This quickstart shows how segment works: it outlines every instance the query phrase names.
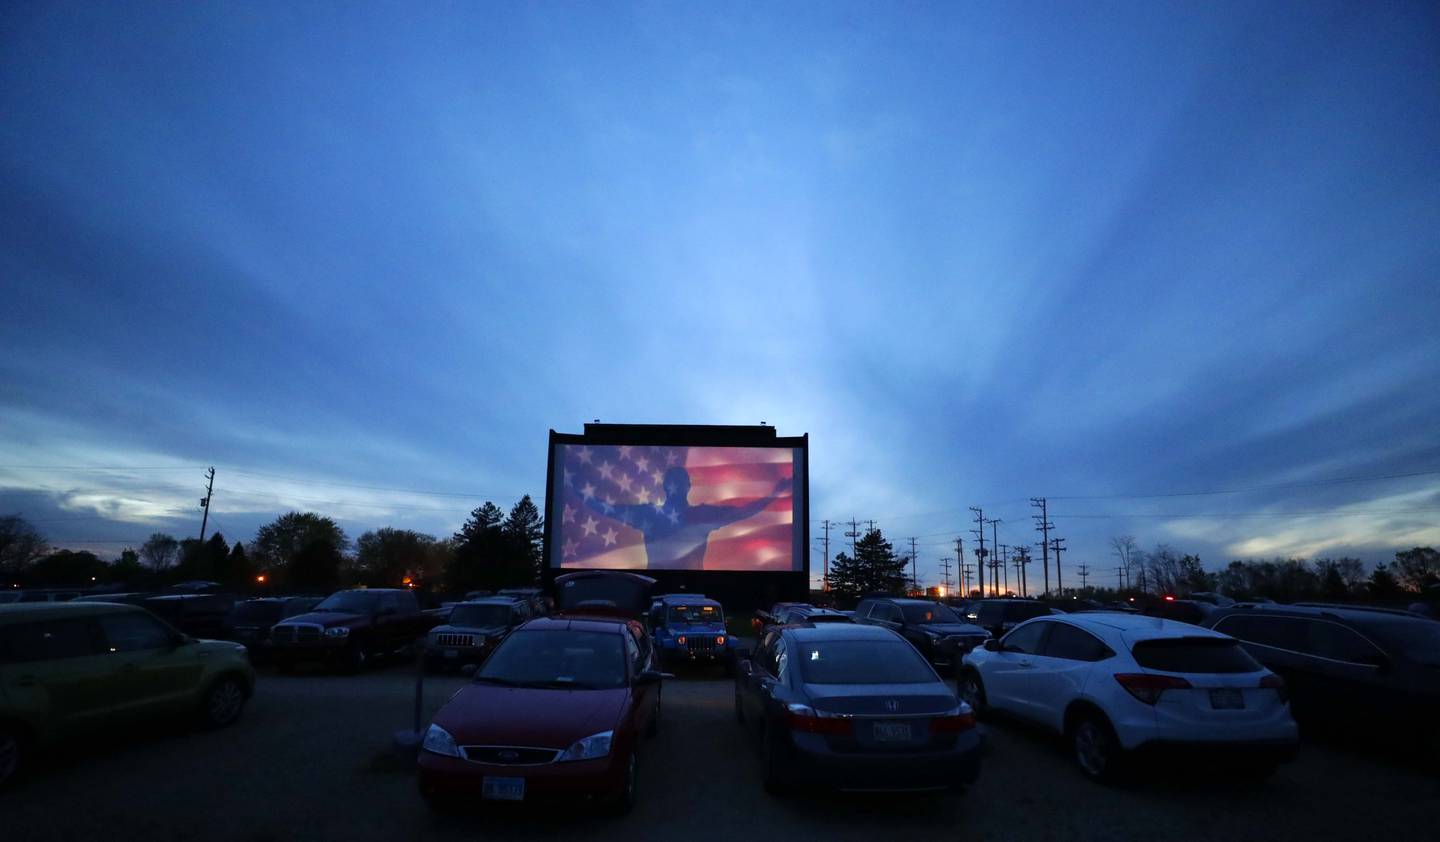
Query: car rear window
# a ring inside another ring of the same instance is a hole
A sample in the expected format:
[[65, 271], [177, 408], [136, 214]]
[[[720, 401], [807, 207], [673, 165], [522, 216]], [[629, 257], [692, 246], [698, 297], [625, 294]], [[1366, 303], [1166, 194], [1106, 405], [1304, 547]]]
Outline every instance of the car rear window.
[[845, 641], [803, 641], [794, 645], [791, 659], [800, 663], [802, 676], [806, 683], [821, 684], [896, 684], [936, 682], [935, 674], [910, 644], [899, 640], [849, 640]]
[[1257, 672], [1263, 669], [1241, 646], [1238, 641], [1220, 638], [1184, 637], [1142, 641], [1135, 644], [1132, 653], [1137, 663], [1143, 668], [1169, 672], [1192, 673], [1240, 673]]

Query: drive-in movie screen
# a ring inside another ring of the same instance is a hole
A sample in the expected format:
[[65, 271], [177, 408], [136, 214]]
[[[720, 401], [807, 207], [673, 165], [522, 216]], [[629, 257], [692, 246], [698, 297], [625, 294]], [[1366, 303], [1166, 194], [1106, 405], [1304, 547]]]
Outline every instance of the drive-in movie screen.
[[553, 496], [550, 513], [552, 566], [581, 569], [674, 570], [792, 572], [801, 569], [802, 533], [797, 527], [801, 483], [796, 484], [797, 449], [787, 447], [659, 446], [556, 444], [554, 457]]

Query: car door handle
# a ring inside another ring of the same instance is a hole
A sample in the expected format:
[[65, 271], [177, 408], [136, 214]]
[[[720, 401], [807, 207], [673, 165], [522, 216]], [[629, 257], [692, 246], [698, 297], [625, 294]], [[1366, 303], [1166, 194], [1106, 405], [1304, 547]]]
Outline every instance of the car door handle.
[[1030, 669], [1033, 665], [1031, 661], [1023, 660], [1016, 662], [1018, 667], [1024, 669]]

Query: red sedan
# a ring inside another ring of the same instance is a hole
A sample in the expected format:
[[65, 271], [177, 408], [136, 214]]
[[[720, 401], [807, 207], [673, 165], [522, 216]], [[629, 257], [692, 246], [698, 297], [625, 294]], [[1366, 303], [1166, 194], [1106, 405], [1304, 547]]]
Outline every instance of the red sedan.
[[637, 776], [637, 747], [642, 732], [652, 736], [658, 729], [662, 673], [651, 670], [648, 647], [635, 623], [623, 619], [554, 617], [532, 620], [511, 633], [476, 672], [473, 683], [461, 690], [437, 713], [423, 740], [419, 761], [419, 790], [433, 808], [464, 807], [481, 801], [594, 800], [624, 811], [634, 804]]

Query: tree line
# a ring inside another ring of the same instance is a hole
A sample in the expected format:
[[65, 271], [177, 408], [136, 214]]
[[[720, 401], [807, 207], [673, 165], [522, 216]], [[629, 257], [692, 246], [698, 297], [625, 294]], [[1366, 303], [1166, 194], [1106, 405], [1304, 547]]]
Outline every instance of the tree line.
[[235, 590], [324, 590], [349, 585], [419, 588], [457, 592], [539, 584], [544, 520], [529, 495], [525, 495], [506, 512], [490, 500], [472, 511], [460, 531], [443, 538], [408, 529], [385, 527], [367, 531], [353, 541], [334, 519], [314, 512], [291, 511], [260, 527], [248, 544], [231, 543], [219, 532], [204, 541], [155, 532], [138, 548], [126, 547], [114, 561], [105, 561], [91, 552], [50, 548], [45, 537], [20, 515], [0, 516], [0, 581], [11, 584], [81, 587], [118, 584], [140, 589], [193, 580], [215, 581]]

